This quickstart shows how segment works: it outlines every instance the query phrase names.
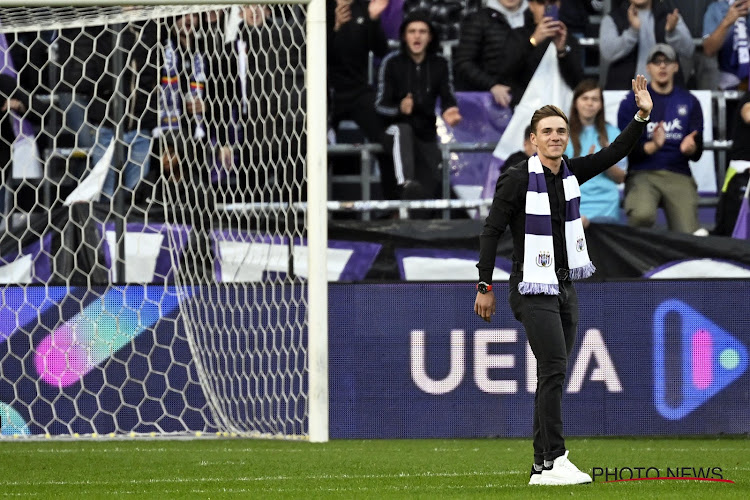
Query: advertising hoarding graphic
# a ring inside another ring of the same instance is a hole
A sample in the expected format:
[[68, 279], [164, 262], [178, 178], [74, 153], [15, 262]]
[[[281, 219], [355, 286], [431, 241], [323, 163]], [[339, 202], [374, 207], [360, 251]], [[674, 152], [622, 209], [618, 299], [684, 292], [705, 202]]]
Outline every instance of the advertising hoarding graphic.
[[[413, 438], [529, 437], [536, 379], [536, 365], [521, 324], [512, 315], [507, 303], [508, 283], [493, 283], [498, 308], [489, 325], [472, 311], [476, 292], [472, 283], [331, 284], [329, 321], [331, 437], [344, 439]], [[580, 313], [576, 343], [568, 362], [563, 401], [565, 432], [567, 436], [729, 434], [750, 433], [750, 393], [745, 389], [750, 381], [746, 347], [750, 342], [750, 317], [746, 306], [750, 282], [741, 280], [718, 281], [687, 281], [576, 283]], [[662, 340], [655, 333], [655, 319], [665, 317]]]
[[[329, 290], [330, 437], [334, 439], [397, 438], [529, 437], [532, 411], [537, 367], [521, 325], [507, 307], [508, 283], [495, 283], [498, 310], [489, 325], [471, 310], [476, 292], [473, 283], [415, 283], [331, 284]], [[0, 413], [3, 435], [109, 432], [131, 429], [135, 432], [201, 430], [213, 428], [176, 307], [186, 292], [173, 287], [130, 285], [126, 292], [117, 287], [99, 290], [57, 287], [6, 287], [0, 307]], [[750, 281], [577, 282], [580, 316], [576, 346], [570, 356], [562, 401], [567, 436], [618, 435], [733, 434], [750, 433], [748, 349], [750, 342], [750, 318], [746, 305]], [[291, 336], [276, 336], [262, 361], [268, 367], [279, 362]], [[162, 395], [165, 387], [184, 396], [166, 406], [152, 403]], [[262, 315], [235, 318], [243, 327], [276, 321]], [[244, 297], [217, 296], [217, 300], [262, 303], [266, 298], [258, 294]], [[84, 359], [76, 349], [85, 345], [88, 350]], [[105, 353], [99, 341], [106, 341], [112, 349]], [[141, 311], [137, 322], [128, 310]], [[97, 429], [89, 424], [97, 417]]]
[[[664, 302], [656, 309], [654, 316], [654, 403], [660, 414], [671, 420], [679, 420], [696, 409], [733, 382], [745, 372], [748, 366], [748, 352], [744, 345], [734, 337], [693, 308], [681, 301], [672, 299]], [[681, 354], [681, 360], [677, 364], [679, 371], [676, 383], [671, 385], [671, 395], [667, 387], [668, 383], [666, 352], [671, 348]], [[670, 314], [674, 315], [671, 321], [677, 323], [678, 338], [675, 345], [667, 347], [667, 331], [670, 327]]]

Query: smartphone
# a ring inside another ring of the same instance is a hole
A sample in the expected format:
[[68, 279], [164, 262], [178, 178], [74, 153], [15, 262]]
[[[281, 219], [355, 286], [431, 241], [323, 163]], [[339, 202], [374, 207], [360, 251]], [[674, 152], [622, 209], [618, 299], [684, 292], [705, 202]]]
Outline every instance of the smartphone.
[[555, 21], [559, 20], [559, 14], [558, 12], [559, 8], [557, 4], [549, 4], [545, 6], [545, 17], [550, 17]]

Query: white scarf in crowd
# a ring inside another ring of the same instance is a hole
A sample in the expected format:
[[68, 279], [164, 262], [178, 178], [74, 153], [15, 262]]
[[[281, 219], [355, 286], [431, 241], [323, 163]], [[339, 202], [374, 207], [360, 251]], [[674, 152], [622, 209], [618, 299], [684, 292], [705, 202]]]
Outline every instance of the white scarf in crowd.
[[500, 4], [498, 0], [487, 0], [486, 6], [499, 12], [504, 15], [511, 27], [515, 29], [524, 26], [524, 13], [528, 7], [528, 3], [527, 0], [522, 0], [519, 6], [516, 10], [512, 11]]

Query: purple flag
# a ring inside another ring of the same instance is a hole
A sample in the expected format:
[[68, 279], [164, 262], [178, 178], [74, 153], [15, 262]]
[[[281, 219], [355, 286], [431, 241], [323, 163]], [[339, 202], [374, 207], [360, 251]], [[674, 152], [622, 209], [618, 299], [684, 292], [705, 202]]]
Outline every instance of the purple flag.
[[750, 239], [750, 182], [746, 189], [732, 235], [732, 238], [748, 240]]

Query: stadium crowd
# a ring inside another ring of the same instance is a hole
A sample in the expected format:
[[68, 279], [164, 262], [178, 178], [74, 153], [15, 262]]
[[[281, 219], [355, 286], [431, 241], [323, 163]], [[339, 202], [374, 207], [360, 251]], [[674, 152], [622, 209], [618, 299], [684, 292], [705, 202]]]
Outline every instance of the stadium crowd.
[[[456, 92], [488, 92], [496, 108], [515, 109], [547, 56], [577, 98], [564, 107], [573, 119], [570, 155], [584, 155], [610, 143], [621, 125], [602, 122], [602, 90], [617, 90], [637, 74], [647, 75], [658, 105], [666, 108], [650, 126], [625, 165], [616, 166], [600, 184], [608, 189], [592, 196], [608, 206], [606, 219], [641, 226], [653, 224], [655, 207], [672, 203], [669, 194], [655, 189], [647, 197], [636, 195], [646, 177], [666, 172], [688, 188], [677, 191], [678, 209], [668, 211], [670, 229], [695, 232], [695, 184], [686, 163], [701, 156], [703, 116], [713, 110], [702, 110], [688, 90], [748, 90], [748, 27], [750, 0], [676, 2], [669, 0], [327, 0], [328, 36], [329, 127], [331, 142], [371, 142], [385, 147], [377, 158], [383, 199], [407, 199], [441, 197], [441, 162], [436, 125], [460, 127], [462, 115]], [[22, 126], [40, 129], [40, 118], [47, 114], [37, 94], [56, 94], [55, 108], [72, 146], [89, 150], [83, 178], [92, 178], [100, 159], [106, 157], [117, 125], [123, 124], [126, 165], [100, 175], [100, 201], [114, 203], [116, 193], [144, 207], [183, 200], [191, 205], [229, 201], [259, 202], [304, 200], [305, 117], [303, 8], [291, 5], [252, 5], [230, 16], [230, 9], [178, 16], [167, 23], [140, 21], [105, 28], [91, 26], [50, 31], [0, 34], [0, 51], [5, 56], [0, 78], [2, 185], [11, 178], [12, 146]], [[748, 157], [739, 145], [747, 128], [747, 93], [729, 112], [729, 135], [738, 138], [728, 160], [732, 177], [746, 179]], [[37, 133], [39, 148], [59, 147], [64, 139]], [[732, 205], [741, 185], [728, 190], [725, 181], [720, 210]], [[620, 192], [616, 184], [625, 182], [625, 218], [619, 214]], [[592, 62], [600, 67], [598, 83], [586, 78]], [[124, 110], [112, 105], [112, 95], [125, 92]], [[599, 38], [599, 49], [578, 43], [584, 37]], [[124, 71], [111, 69], [116, 54], [123, 56]], [[355, 122], [357, 132], [347, 137], [343, 122]], [[731, 224], [732, 213], [719, 213], [722, 228]], [[672, 214], [688, 212], [686, 223], [673, 222]], [[58, 81], [48, 86], [49, 74], [53, 69]], [[56, 57], [44, 49], [54, 44]], [[595, 221], [599, 213], [583, 214]]]

